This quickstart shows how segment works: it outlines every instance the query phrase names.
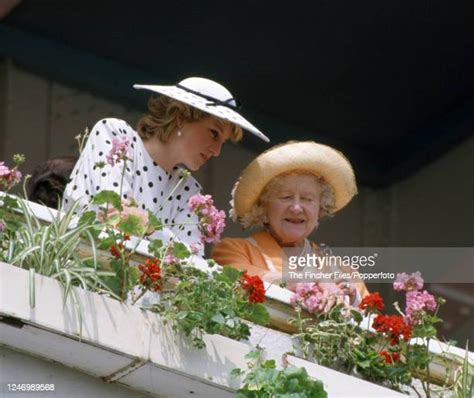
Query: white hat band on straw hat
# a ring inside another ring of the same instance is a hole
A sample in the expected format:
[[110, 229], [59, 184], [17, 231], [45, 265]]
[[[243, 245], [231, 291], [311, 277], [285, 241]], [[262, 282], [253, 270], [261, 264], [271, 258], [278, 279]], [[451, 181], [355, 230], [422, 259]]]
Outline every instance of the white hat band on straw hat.
[[176, 85], [172, 86], [150, 85], [133, 84], [135, 89], [146, 89], [170, 97], [199, 109], [210, 114], [233, 123], [252, 133], [264, 141], [269, 143], [269, 139], [258, 129], [238, 113], [236, 111], [239, 105], [238, 101], [234, 99], [231, 93], [223, 86], [211, 80], [197, 77], [192, 77], [183, 80]]

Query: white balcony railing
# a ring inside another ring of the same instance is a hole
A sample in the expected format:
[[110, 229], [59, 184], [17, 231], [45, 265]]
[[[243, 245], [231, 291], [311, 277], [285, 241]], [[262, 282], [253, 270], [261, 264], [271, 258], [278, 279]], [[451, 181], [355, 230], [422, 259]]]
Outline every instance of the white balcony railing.
[[[268, 286], [266, 304], [271, 316], [270, 328], [252, 325], [252, 334], [248, 342], [238, 342], [219, 335], [205, 335], [206, 347], [201, 350], [194, 348], [187, 338], [176, 333], [157, 314], [145, 311], [101, 295], [74, 288], [81, 305], [76, 307], [70, 299], [63, 307], [63, 286], [55, 280], [35, 274], [35, 307], [31, 308], [29, 298], [29, 273], [23, 269], [0, 262], [0, 344], [29, 355], [52, 361], [100, 379], [110, 384], [126, 386], [138, 392], [143, 392], [165, 397], [187, 397], [191, 394], [198, 397], [234, 397], [237, 380], [230, 380], [230, 371], [234, 368], [246, 368], [245, 355], [258, 344], [265, 349], [267, 357], [275, 359], [280, 366], [292, 365], [305, 367], [310, 375], [324, 382], [329, 397], [348, 397], [355, 396], [394, 397], [403, 395], [372, 383], [323, 367], [288, 354], [293, 351], [292, 336], [286, 333], [294, 331], [287, 321], [295, 315], [289, 301], [292, 292], [275, 286]], [[440, 354], [448, 349], [450, 354], [463, 358], [464, 350], [432, 342], [430, 351]], [[430, 375], [440, 380], [445, 380], [448, 362], [434, 362]], [[45, 222], [51, 221], [51, 212], [42, 206], [29, 202], [31, 209], [37, 217]], [[141, 263], [148, 254], [147, 242], [141, 242], [134, 260]], [[203, 269], [208, 269], [207, 265], [197, 260], [195, 265]], [[85, 245], [80, 247], [86, 256], [90, 249]], [[470, 360], [474, 362], [473, 354], [469, 353]], [[82, 315], [78, 314], [78, 307], [82, 308]]]

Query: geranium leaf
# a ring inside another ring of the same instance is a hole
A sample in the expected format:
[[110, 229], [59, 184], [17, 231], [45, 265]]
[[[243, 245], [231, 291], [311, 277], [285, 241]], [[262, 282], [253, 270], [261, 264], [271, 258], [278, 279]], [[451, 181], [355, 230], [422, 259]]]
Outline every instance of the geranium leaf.
[[121, 220], [117, 226], [121, 231], [130, 235], [134, 235], [138, 236], [142, 235], [144, 231], [144, 227], [141, 223], [141, 221], [139, 217], [134, 215], [129, 215], [126, 220]]
[[95, 195], [92, 201], [93, 204], [100, 205], [108, 203], [112, 204], [113, 207], [119, 210], [121, 207], [121, 201], [120, 197], [116, 192], [108, 190], [104, 190]]
[[352, 309], [351, 312], [353, 318], [356, 323], [359, 324], [362, 322], [363, 318], [362, 314], [359, 311]]
[[101, 250], [106, 250], [110, 248], [115, 242], [114, 238], [113, 237], [109, 237], [104, 239], [98, 244], [97, 248]]
[[139, 269], [134, 266], [130, 266], [129, 268], [128, 266], [128, 273], [130, 285], [131, 286], [137, 285], [140, 275]]
[[155, 214], [150, 211], [148, 211], [148, 219], [150, 227], [157, 231], [159, 231], [163, 229], [163, 226], [161, 220], [156, 217]]
[[250, 305], [249, 312], [249, 319], [250, 321], [261, 325], [265, 325], [269, 323], [270, 319], [270, 316], [267, 310], [264, 305], [260, 303], [258, 303]]
[[149, 245], [148, 247], [148, 251], [154, 255], [156, 257], [160, 257], [160, 250], [163, 246], [163, 242], [162, 241], [158, 239], [154, 239]]
[[225, 320], [221, 313], [217, 313], [210, 319], [213, 321], [219, 324], [224, 324], [225, 322]]
[[78, 224], [81, 225], [93, 224], [96, 220], [96, 213], [93, 211], [87, 211], [83, 213], [80, 218]]
[[222, 274], [226, 276], [232, 283], [235, 282], [240, 279], [242, 272], [235, 268], [227, 265], [225, 266], [224, 266], [222, 270]]
[[173, 255], [180, 259], [184, 259], [190, 256], [190, 254], [191, 254], [186, 245], [180, 242], [176, 242], [173, 247]]

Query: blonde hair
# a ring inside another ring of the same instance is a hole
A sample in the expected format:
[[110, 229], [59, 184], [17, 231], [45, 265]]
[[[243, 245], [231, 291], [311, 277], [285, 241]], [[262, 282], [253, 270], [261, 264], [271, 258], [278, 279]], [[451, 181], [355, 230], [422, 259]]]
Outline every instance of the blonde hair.
[[265, 222], [266, 212], [266, 207], [269, 197], [276, 186], [280, 183], [282, 179], [290, 175], [294, 176], [307, 175], [314, 177], [314, 181], [320, 188], [320, 198], [319, 219], [328, 216], [332, 216], [335, 208], [335, 199], [332, 187], [323, 178], [306, 171], [293, 170], [282, 174], [281, 174], [272, 179], [263, 189], [259, 197], [248, 212], [240, 217], [236, 217], [235, 212], [231, 211], [234, 221], [237, 221], [245, 228], [256, 226], [263, 226]]
[[158, 98], [151, 96], [148, 102], [148, 108], [149, 112], [140, 119], [137, 126], [137, 131], [140, 137], [145, 140], [156, 137], [163, 143], [168, 142], [172, 136], [178, 129], [178, 121], [181, 120], [185, 122], [194, 122], [210, 117], [218, 120], [225, 125], [231, 126], [231, 133], [230, 140], [234, 142], [241, 140], [243, 134], [241, 127], [223, 119], [214, 116], [201, 110], [169, 97], [163, 95]]

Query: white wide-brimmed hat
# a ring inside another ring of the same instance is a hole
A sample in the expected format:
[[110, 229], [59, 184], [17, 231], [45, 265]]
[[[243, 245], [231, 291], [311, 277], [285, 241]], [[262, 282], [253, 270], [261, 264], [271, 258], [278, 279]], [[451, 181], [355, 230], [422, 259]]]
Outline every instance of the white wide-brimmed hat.
[[238, 101], [234, 99], [231, 93], [223, 86], [209, 79], [196, 77], [191, 77], [181, 81], [177, 84], [173, 86], [149, 85], [134, 84], [133, 88], [140, 89], [144, 89], [165, 95], [192, 106], [213, 115], [231, 122], [249, 131], [266, 142], [270, 140], [258, 129], [238, 113], [235, 111], [239, 106]]
[[334, 207], [332, 211], [334, 213], [346, 206], [357, 192], [357, 187], [354, 172], [348, 159], [340, 152], [329, 146], [310, 141], [302, 142], [291, 141], [291, 142], [273, 147], [262, 153], [244, 169], [234, 187], [233, 191], [232, 212], [235, 220], [242, 220], [247, 216], [260, 196], [267, 184], [277, 176], [295, 171], [307, 172], [321, 178], [331, 186], [334, 197]]

